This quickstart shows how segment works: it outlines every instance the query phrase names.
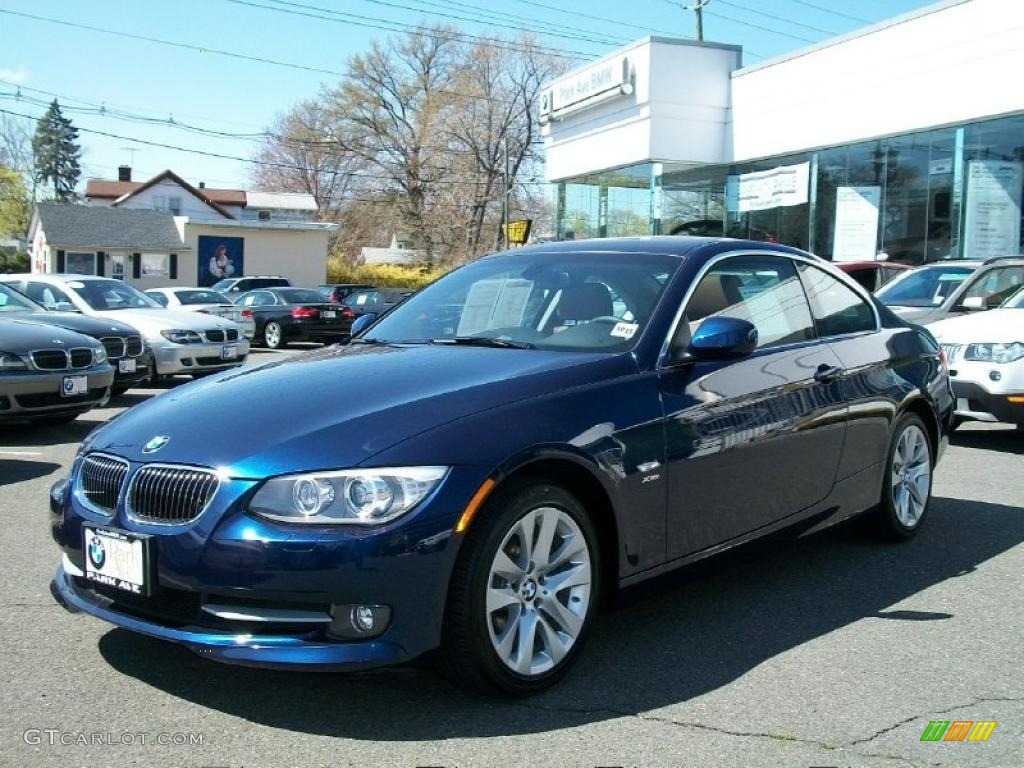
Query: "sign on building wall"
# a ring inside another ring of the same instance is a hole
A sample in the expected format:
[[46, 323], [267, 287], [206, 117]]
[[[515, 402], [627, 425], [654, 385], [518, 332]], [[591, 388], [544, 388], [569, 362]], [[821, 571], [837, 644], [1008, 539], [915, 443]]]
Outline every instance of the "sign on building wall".
[[800, 205], [808, 202], [809, 162], [777, 167], [773, 169], [742, 174], [737, 177], [737, 211], [742, 212], [768, 209], [776, 207]]
[[197, 270], [197, 286], [210, 287], [220, 280], [225, 278], [242, 276], [244, 272], [244, 237], [223, 237], [199, 236], [198, 241]]
[[881, 192], [881, 186], [840, 186], [836, 191], [835, 228], [833, 242], [833, 260], [839, 262], [875, 260], [877, 252], [877, 238]]
[[547, 90], [541, 93], [540, 118], [542, 123], [586, 108], [621, 94], [631, 94], [633, 89], [633, 75], [631, 66], [627, 57], [621, 56], [594, 65], [556, 82]]
[[970, 161], [967, 168], [966, 207], [964, 230], [964, 254], [966, 258], [979, 259], [1018, 254], [1020, 249], [1021, 192], [1022, 188], [1022, 164], [1018, 162], [992, 161]]

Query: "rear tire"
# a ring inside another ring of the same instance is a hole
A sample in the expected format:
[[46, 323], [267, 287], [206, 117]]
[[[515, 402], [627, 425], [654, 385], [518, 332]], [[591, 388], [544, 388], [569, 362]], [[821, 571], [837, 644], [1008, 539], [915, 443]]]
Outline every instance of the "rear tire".
[[279, 323], [271, 321], [265, 325], [263, 335], [263, 341], [265, 346], [270, 349], [277, 350], [283, 349], [287, 347], [287, 342], [284, 336], [284, 331], [282, 327]]
[[442, 671], [457, 684], [484, 692], [520, 696], [532, 695], [555, 684], [570, 670], [583, 648], [599, 604], [601, 568], [597, 534], [581, 503], [563, 487], [544, 481], [526, 478], [509, 480], [497, 490], [471, 524], [454, 569], [446, 607], [441, 654]]
[[919, 416], [913, 413], [906, 413], [898, 421], [894, 429], [888, 453], [882, 487], [882, 496], [878, 505], [869, 515], [869, 519], [876, 533], [888, 540], [903, 541], [908, 540], [917, 534], [926, 518], [931, 498], [934, 463], [933, 451], [925, 424]]

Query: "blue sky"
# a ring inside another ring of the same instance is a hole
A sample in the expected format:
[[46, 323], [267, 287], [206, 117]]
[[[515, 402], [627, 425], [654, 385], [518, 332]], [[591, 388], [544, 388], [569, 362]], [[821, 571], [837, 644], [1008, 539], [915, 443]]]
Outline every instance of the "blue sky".
[[[433, 0], [64, 0], [3, 0], [0, 13], [0, 109], [37, 116], [45, 109], [29, 100], [48, 100], [56, 93], [82, 134], [84, 177], [116, 177], [116, 165], [131, 162], [138, 180], [169, 167], [193, 183], [203, 180], [210, 186], [247, 186], [251, 164], [143, 145], [132, 139], [168, 144], [229, 156], [251, 157], [257, 145], [251, 138], [211, 138], [168, 125], [134, 121], [111, 115], [112, 111], [189, 124], [232, 134], [258, 133], [294, 103], [335, 82], [349, 58], [389, 32], [371, 27], [445, 20], [471, 33], [516, 32], [513, 26], [530, 26], [590, 40], [545, 36], [542, 43], [589, 60], [645, 33], [693, 37], [693, 13], [668, 0]], [[746, 63], [754, 63], [857, 28], [931, 3], [925, 0], [711, 0], [705, 11], [705, 39], [743, 45]], [[12, 15], [3, 10], [192, 46], [177, 47]], [[272, 6], [325, 15], [299, 5], [350, 14], [336, 22], [256, 7]], [[197, 49], [215, 49], [327, 71], [310, 71], [233, 58]], [[439, 14], [477, 18], [488, 14], [492, 23], [443, 18]], [[117, 134], [117, 138], [88, 133], [85, 129]]]

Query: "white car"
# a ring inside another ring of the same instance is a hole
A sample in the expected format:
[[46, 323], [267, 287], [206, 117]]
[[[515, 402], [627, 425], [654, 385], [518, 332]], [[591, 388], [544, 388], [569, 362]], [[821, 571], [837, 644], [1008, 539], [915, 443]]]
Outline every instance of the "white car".
[[242, 328], [246, 338], [252, 340], [255, 335], [255, 320], [251, 309], [236, 306], [223, 294], [208, 288], [184, 287], [167, 287], [165, 288], [146, 289], [145, 293], [166, 308], [203, 313], [225, 318], [238, 324]]
[[137, 289], [117, 279], [69, 274], [0, 274], [0, 280], [26, 294], [49, 309], [80, 312], [84, 314], [120, 320], [136, 328], [141, 333], [152, 356], [153, 379], [176, 374], [202, 375], [242, 365], [246, 360], [250, 346], [238, 324], [220, 317], [192, 312], [166, 309]]
[[944, 350], [949, 363], [952, 386], [957, 399], [956, 415], [959, 420], [972, 420], [1015, 423], [1019, 429], [1024, 429], [1024, 288], [995, 310], [939, 321], [928, 326]]

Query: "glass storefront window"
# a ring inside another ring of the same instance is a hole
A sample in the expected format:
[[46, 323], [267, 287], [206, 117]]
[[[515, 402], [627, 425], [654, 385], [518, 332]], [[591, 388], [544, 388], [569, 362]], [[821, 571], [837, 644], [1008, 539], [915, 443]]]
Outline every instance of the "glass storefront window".
[[612, 237], [646, 235], [651, 233], [652, 211], [652, 163], [606, 171], [560, 183], [558, 190], [558, 239], [582, 239], [590, 237]]

